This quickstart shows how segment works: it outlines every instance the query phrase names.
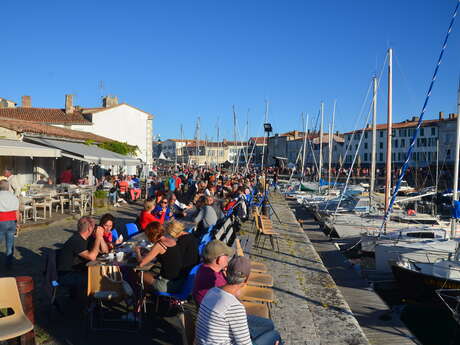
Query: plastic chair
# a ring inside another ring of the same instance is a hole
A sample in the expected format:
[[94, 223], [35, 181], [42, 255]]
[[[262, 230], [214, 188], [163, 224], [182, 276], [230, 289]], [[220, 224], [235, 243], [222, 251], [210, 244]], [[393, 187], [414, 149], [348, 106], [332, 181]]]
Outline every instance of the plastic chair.
[[198, 249], [199, 255], [202, 256], [202, 254], [206, 245], [212, 240], [212, 238], [211, 233], [206, 233], [201, 240]]
[[[174, 293], [162, 292], [155, 291], [155, 295], [160, 296], [167, 297], [175, 300], [179, 302], [181, 306], [188, 298], [191, 295], [193, 288], [196, 275], [201, 265], [200, 263], [192, 268], [188, 274], [186, 279], [181, 289], [178, 293]], [[156, 310], [158, 311], [158, 300], [157, 298]]]
[[127, 237], [129, 238], [136, 235], [140, 232], [136, 224], [134, 223], [127, 223], [125, 226]]
[[11, 315], [4, 316], [0, 318], [0, 342], [19, 337], [33, 330], [34, 326], [26, 316], [24, 313], [20, 299], [18, 290], [15, 278], [9, 277], [4, 278], [0, 278], [0, 309], [12, 309], [14, 313]]

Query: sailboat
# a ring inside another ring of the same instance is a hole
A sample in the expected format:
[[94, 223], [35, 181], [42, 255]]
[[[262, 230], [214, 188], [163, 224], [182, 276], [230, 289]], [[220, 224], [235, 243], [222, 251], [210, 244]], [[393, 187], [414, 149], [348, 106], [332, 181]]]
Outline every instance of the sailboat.
[[[444, 241], [443, 246], [450, 245], [444, 251], [440, 251], [441, 246], [434, 242], [430, 243], [432, 249], [422, 248], [418, 250], [412, 246], [405, 246], [405, 249], [411, 253], [416, 252], [423, 257], [429, 257], [434, 252], [440, 254], [433, 260], [432, 256], [429, 260], [414, 259], [413, 254], [401, 254], [399, 259], [391, 265], [392, 272], [404, 293], [408, 298], [419, 301], [434, 300], [439, 302], [436, 292], [437, 289], [460, 289], [460, 253], [459, 240], [453, 239]], [[460, 122], [458, 114], [460, 114], [460, 82], [457, 94], [457, 113], [456, 117], [457, 127], [457, 134], [456, 139], [453, 190], [453, 206], [458, 200], [458, 186], [459, 166], [460, 144]], [[457, 219], [451, 218], [451, 236], [455, 238]]]
[[[445, 253], [445, 257], [424, 261], [426, 262], [411, 259], [406, 255], [401, 255], [400, 259], [390, 266], [394, 275], [406, 298], [413, 300], [426, 302], [431, 301], [438, 303], [441, 301], [436, 294], [436, 290], [441, 289], [460, 289], [460, 248], [456, 239], [444, 241], [456, 245], [456, 250]], [[460, 82], [457, 93], [456, 138], [453, 189], [452, 206], [455, 207], [458, 202], [458, 187], [460, 144]], [[436, 66], [430, 86], [428, 90], [427, 94], [419, 121], [420, 125], [435, 80], [438, 72], [447, 43], [460, 3], [458, 1], [439, 57]], [[457, 219], [452, 216], [451, 223], [451, 237], [454, 238], [456, 234]], [[438, 251], [438, 244], [443, 241], [433, 241], [432, 244]], [[431, 251], [419, 251], [428, 257]], [[404, 169], [403, 168], [399, 181], [404, 177]], [[411, 145], [414, 143], [413, 138]]]

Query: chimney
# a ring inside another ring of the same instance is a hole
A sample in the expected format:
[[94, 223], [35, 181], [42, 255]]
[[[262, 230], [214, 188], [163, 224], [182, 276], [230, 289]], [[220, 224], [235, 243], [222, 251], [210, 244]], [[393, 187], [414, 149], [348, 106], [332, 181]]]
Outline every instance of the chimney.
[[439, 113], [439, 120], [444, 120], [444, 114], [441, 110]]
[[450, 113], [448, 117], [450, 119], [454, 119], [454, 114], [452, 113]]
[[73, 113], [75, 108], [74, 109], [73, 102], [73, 95], [65, 95], [65, 112], [66, 114]]
[[31, 98], [31, 96], [22, 96], [21, 99], [22, 107], [27, 108], [28, 108], [32, 107]]
[[102, 101], [102, 106], [105, 108], [109, 108], [118, 105], [118, 97], [116, 96], [105, 96]]
[[411, 121], [414, 122], [418, 121], [419, 119], [419, 117], [415, 116], [413, 116]]

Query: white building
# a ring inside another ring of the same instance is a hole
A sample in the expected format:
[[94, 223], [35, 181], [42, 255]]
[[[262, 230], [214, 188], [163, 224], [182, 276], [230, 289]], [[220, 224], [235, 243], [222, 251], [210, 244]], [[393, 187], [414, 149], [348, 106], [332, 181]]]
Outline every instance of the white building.
[[[153, 115], [125, 103], [119, 104], [117, 97], [104, 97], [102, 107], [94, 108], [84, 108], [73, 105], [73, 99], [72, 95], [65, 95], [65, 108], [42, 108], [32, 107], [32, 101], [30, 96], [22, 96], [22, 105], [19, 107], [0, 107], [0, 118], [14, 120], [24, 121], [47, 124], [49, 125], [87, 132], [138, 147], [138, 151], [135, 157], [141, 159], [144, 164], [152, 165], [152, 147]], [[135, 167], [128, 167], [128, 173], [135, 173]]]
[[[71, 128], [77, 130], [85, 131], [112, 139], [120, 142], [124, 142], [138, 147], [138, 154], [135, 156], [151, 167], [153, 158], [152, 151], [153, 115], [125, 103], [118, 104], [117, 97], [105, 97], [103, 100], [103, 107], [99, 108], [82, 108], [82, 113], [85, 119], [92, 123], [90, 126], [84, 125], [72, 125]], [[66, 110], [69, 106], [70, 105], [66, 105]]]
[[[411, 160], [409, 166], [423, 167], [436, 164], [437, 157], [439, 152], [439, 162], [451, 164], [453, 161], [453, 152], [455, 148], [455, 123], [456, 114], [450, 114], [446, 119], [441, 111], [438, 119], [428, 120], [423, 121], [414, 149], [414, 152]], [[392, 161], [396, 166], [400, 166], [404, 163], [411, 140], [418, 122], [418, 117], [413, 117], [403, 122], [393, 123], [392, 152]], [[344, 149], [346, 151], [345, 164], [349, 166], [352, 163], [354, 155], [357, 149], [360, 154], [357, 158], [362, 166], [369, 166], [371, 163], [372, 139], [372, 128], [370, 126], [364, 129], [364, 136], [361, 145], [358, 150], [359, 142], [362, 130], [352, 132], [344, 133], [345, 142]], [[376, 163], [383, 166], [386, 162], [386, 157], [387, 147], [386, 143], [387, 137], [386, 124], [377, 124], [377, 132]]]

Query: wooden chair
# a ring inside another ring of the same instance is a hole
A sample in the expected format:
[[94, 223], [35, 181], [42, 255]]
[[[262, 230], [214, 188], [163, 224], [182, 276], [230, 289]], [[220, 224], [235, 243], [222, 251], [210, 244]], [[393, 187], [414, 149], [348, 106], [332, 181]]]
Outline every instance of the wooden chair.
[[22, 223], [26, 223], [27, 220], [35, 220], [36, 217], [35, 212], [35, 208], [30, 204], [23, 204], [20, 206], [20, 210], [22, 213]]
[[56, 213], [57, 211], [60, 206], [61, 212], [61, 214], [64, 214], [64, 208], [65, 204], [68, 204], [69, 210], [71, 209], [71, 200], [70, 195], [68, 196], [64, 195], [60, 195], [59, 197], [60, 205], [57, 205], [56, 208]]
[[[119, 266], [88, 265], [88, 279], [87, 294], [90, 300], [89, 315], [89, 325], [91, 330], [99, 330], [103, 331], [114, 330], [137, 331], [141, 326], [141, 314], [138, 310], [137, 304], [134, 301], [134, 296], [130, 296], [125, 287], [126, 282], [123, 282], [121, 271]], [[120, 322], [127, 322], [135, 327], [124, 329], [120, 329]], [[133, 319], [123, 319], [128, 313], [132, 313]], [[120, 317], [114, 317], [114, 313]]]
[[251, 302], [243, 301], [242, 303], [246, 310], [247, 315], [252, 315], [265, 318], [270, 318], [269, 315], [269, 310], [266, 304]]
[[254, 272], [251, 271], [250, 275], [248, 279], [248, 285], [254, 286], [267, 287], [273, 287], [273, 278], [270, 274]]
[[239, 297], [240, 300], [245, 301], [256, 302], [260, 302], [270, 304], [274, 302], [274, 294], [272, 289], [260, 287], [251, 286], [247, 285], [241, 289]]
[[[260, 248], [264, 250], [265, 242], [268, 236], [269, 239], [273, 250], [277, 250], [279, 252], [279, 249], [278, 234], [272, 227], [271, 222], [264, 221], [261, 215], [257, 216], [257, 224], [258, 232], [256, 236], [256, 246], [260, 247]], [[262, 245], [261, 248], [259, 245], [262, 238], [263, 237]], [[275, 243], [276, 241], [276, 245], [277, 249], [275, 247]]]
[[[34, 209], [35, 216], [34, 218], [35, 222], [37, 219], [46, 219], [47, 211], [48, 210], [49, 210], [49, 214], [51, 218], [51, 204], [48, 199], [50, 198], [45, 198], [43, 199], [38, 201], [36, 200], [32, 200], [32, 206]], [[39, 217], [38, 214], [38, 209], [42, 209], [43, 211], [43, 217]]]
[[9, 277], [4, 278], [0, 278], [0, 309], [8, 310], [12, 310], [13, 314], [0, 317], [0, 342], [20, 337], [34, 329], [33, 325], [24, 313], [21, 302], [15, 278]]
[[[260, 272], [257, 270], [252, 270], [252, 265], [254, 264], [256, 267], [261, 265], [265, 266], [264, 264], [256, 262], [252, 263], [254, 262], [251, 259], [251, 275], [249, 276], [248, 285], [272, 287], [273, 285], [273, 277], [269, 274], [265, 274], [266, 270], [266, 268], [265, 267], [265, 272]], [[240, 256], [244, 256], [243, 248], [241, 247], [241, 243], [239, 238], [237, 237], [235, 240], [236, 255]]]
[[[258, 262], [252, 261], [251, 259], [251, 272], [258, 273], [265, 273], [267, 272], [267, 268], [265, 264]], [[244, 256], [244, 253], [241, 246], [240, 239], [236, 237], [235, 242], [236, 254], [239, 256]]]
[[87, 213], [89, 207], [90, 208], [91, 207], [90, 202], [90, 196], [86, 193], [81, 193], [81, 194], [72, 198], [72, 208], [74, 213], [77, 207], [79, 211], [81, 216], [82, 216]]

